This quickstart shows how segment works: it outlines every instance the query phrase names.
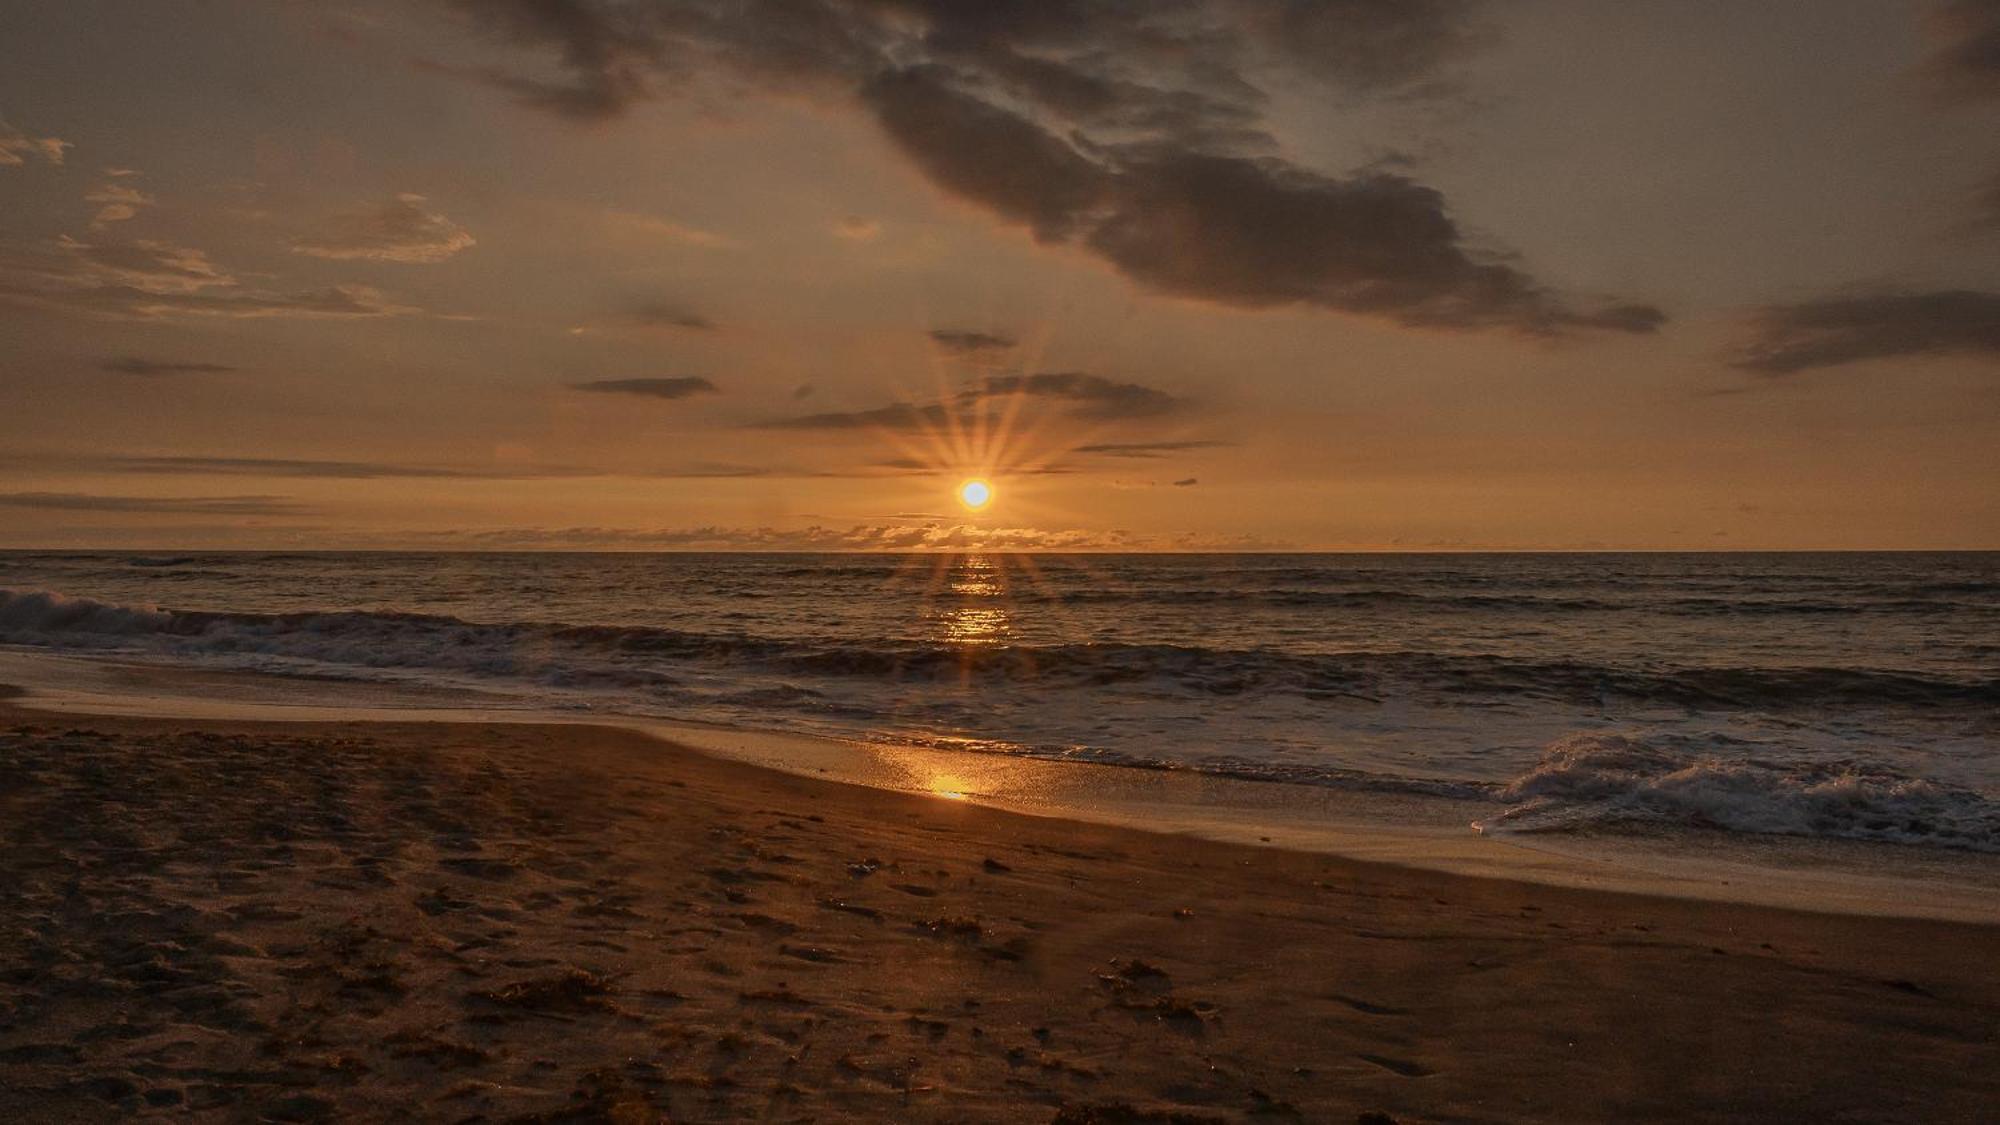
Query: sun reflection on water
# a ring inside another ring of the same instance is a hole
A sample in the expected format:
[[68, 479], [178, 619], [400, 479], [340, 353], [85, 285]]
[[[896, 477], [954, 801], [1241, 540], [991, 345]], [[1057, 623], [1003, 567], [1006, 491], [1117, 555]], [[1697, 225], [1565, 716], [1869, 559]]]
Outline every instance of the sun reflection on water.
[[[975, 601], [970, 604], [951, 605], [938, 615], [938, 629], [942, 640], [955, 645], [968, 646], [998, 645], [1011, 633], [1011, 622], [1007, 610], [999, 604], [981, 604]], [[956, 559], [947, 580], [946, 591], [949, 598], [1002, 600], [1006, 594], [1006, 568], [989, 556], [967, 555]]]

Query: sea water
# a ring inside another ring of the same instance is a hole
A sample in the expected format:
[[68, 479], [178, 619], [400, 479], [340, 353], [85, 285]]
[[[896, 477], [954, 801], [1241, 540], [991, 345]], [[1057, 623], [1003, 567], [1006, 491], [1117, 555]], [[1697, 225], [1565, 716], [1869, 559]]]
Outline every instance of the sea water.
[[1076, 555], [202, 553], [0, 552], [0, 644], [207, 667], [475, 688], [535, 706], [706, 721], [759, 729], [1476, 800], [1488, 831], [1551, 832], [1670, 825], [2000, 852], [2000, 553]]

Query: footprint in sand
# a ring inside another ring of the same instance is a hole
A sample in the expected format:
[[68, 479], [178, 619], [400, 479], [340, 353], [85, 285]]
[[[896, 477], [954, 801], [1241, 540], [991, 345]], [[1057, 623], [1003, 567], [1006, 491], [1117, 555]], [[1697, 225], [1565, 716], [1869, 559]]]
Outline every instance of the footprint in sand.
[[1409, 1014], [1407, 1010], [1378, 1004], [1345, 995], [1335, 994], [1331, 998], [1349, 1007], [1365, 1014], [1380, 1016], [1400, 1016]]
[[1407, 1060], [1369, 1054], [1358, 1054], [1356, 1057], [1369, 1064], [1407, 1078], [1419, 1078], [1431, 1076], [1437, 1072], [1422, 1064]]
[[757, 913], [744, 913], [737, 916], [749, 928], [771, 932], [783, 937], [796, 932], [800, 928], [792, 923], [766, 915]]
[[841, 963], [848, 959], [832, 949], [810, 946], [796, 946], [781, 944], [778, 951], [783, 955], [814, 963]]
[[519, 870], [515, 865], [502, 861], [468, 858], [454, 858], [439, 861], [439, 866], [461, 875], [488, 881], [502, 881], [515, 877]]

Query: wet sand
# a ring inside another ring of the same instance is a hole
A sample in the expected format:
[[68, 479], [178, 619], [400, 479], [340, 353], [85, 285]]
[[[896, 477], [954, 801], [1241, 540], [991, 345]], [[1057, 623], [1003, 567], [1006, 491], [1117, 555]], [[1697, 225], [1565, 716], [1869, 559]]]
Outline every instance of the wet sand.
[[2000, 929], [1951, 922], [1816, 914], [1483, 879], [1050, 819], [799, 777], [692, 753], [628, 731], [577, 726], [221, 722], [0, 712], [0, 1120], [122, 1120], [151, 1113], [222, 1120], [1303, 1121], [1976, 1121], [2000, 1098]]

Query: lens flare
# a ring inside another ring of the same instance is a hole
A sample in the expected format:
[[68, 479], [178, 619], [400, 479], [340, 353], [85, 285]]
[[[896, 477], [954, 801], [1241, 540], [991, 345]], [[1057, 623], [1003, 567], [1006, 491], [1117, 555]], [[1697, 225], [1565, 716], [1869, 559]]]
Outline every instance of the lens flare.
[[992, 486], [986, 481], [979, 479], [966, 480], [958, 487], [957, 494], [960, 501], [966, 508], [975, 511], [983, 509], [991, 503], [994, 493]]

